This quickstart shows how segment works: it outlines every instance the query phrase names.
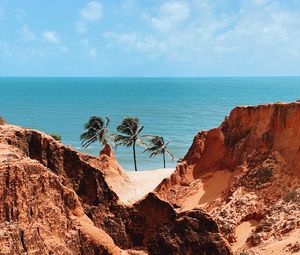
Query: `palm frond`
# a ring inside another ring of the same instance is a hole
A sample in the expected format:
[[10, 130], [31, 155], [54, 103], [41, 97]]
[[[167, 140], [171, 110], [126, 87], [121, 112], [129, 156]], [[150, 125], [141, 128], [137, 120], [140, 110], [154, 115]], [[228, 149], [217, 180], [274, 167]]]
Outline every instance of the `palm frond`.
[[97, 139], [97, 137], [95, 136], [93, 137], [91, 137], [91, 138], [84, 141], [81, 142], [83, 143], [81, 143], [83, 148], [87, 148], [90, 144], [94, 143]]
[[80, 140], [86, 140], [91, 138], [95, 136], [96, 134], [94, 132], [89, 131], [82, 133], [80, 136]]
[[142, 126], [138, 128], [135, 134], [136, 136], [143, 130], [144, 126]]
[[84, 128], [86, 129], [93, 128], [98, 128], [98, 129], [102, 127], [103, 127], [104, 123], [104, 121], [101, 117], [95, 116], [91, 116], [93, 117], [90, 117], [89, 121], [85, 124]]
[[131, 138], [128, 136], [117, 134], [113, 137], [115, 137], [115, 142], [117, 142]]
[[150, 143], [156, 146], [163, 147], [165, 143], [164, 142], [164, 138], [160, 136], [154, 136], [149, 138]]
[[121, 145], [127, 146], [128, 147], [132, 145], [133, 144], [133, 140], [129, 138], [131, 137], [127, 136], [121, 135], [116, 135], [115, 138], [115, 140], [114, 140], [116, 144], [116, 146]]
[[143, 137], [149, 138], [148, 139], [150, 143], [147, 147], [144, 152], [150, 152], [149, 158], [154, 157], [155, 157], [161, 154], [165, 154], [164, 153], [168, 154], [169, 158], [170, 156], [173, 162], [175, 158], [171, 152], [167, 150], [167, 147], [171, 141], [171, 140], [166, 143], [165, 142], [164, 138], [162, 136], [150, 135], [144, 135]]
[[112, 146], [114, 146], [116, 150], [117, 145], [116, 144], [116, 140], [115, 142], [116, 138], [117, 135], [113, 133], [111, 133], [108, 129], [108, 131], [107, 135], [110, 142], [111, 142]]
[[140, 137], [144, 137], [149, 139], [157, 137], [156, 135], [152, 135], [147, 134], [143, 135]]
[[132, 134], [132, 130], [127, 126], [125, 126], [121, 124], [122, 125], [119, 125], [116, 129], [117, 131], [124, 134], [129, 135], [131, 136]]
[[81, 145], [85, 148], [87, 147], [98, 139], [99, 143], [103, 144], [107, 144], [108, 143], [109, 135], [108, 137], [109, 132], [108, 127], [110, 120], [107, 116], [104, 121], [101, 117], [96, 116], [92, 116], [84, 126], [84, 127], [86, 131], [80, 135], [80, 140], [82, 140]]
[[166, 150], [165, 150], [165, 152], [170, 158], [171, 156], [172, 161], [176, 160], [175, 159], [175, 157], [170, 151]]
[[147, 145], [142, 139], [138, 138], [136, 139], [136, 143], [140, 145], [145, 148], [147, 148]]
[[155, 157], [159, 155], [160, 153], [159, 154], [156, 150], [155, 152], [152, 152], [149, 156], [149, 158]]
[[169, 141], [163, 145], [163, 148], [166, 149], [168, 145], [172, 140]]
[[150, 148], [148, 145], [144, 152], [151, 152], [159, 150], [161, 148], [158, 146], [151, 146]]
[[105, 117], [106, 121], [105, 125], [105, 129], [106, 127], [107, 129], [110, 122], [110, 118], [109, 117]]
[[117, 127], [117, 131], [131, 136], [135, 134], [137, 132], [139, 125], [139, 119], [137, 118], [127, 117], [125, 118], [124, 118], [121, 124]]
[[100, 143], [103, 144], [107, 144], [108, 142], [106, 137], [107, 133], [107, 130], [105, 129], [103, 129], [99, 131], [98, 134], [98, 138]]

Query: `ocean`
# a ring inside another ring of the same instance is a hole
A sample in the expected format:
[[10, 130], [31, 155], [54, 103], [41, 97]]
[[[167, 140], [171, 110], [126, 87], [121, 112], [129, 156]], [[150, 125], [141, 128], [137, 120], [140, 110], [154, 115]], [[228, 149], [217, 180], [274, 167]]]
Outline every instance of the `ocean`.
[[[300, 77], [247, 77], [189, 78], [113, 78], [43, 77], [39, 78], [25, 77], [1, 77], [0, 82], [0, 115], [10, 123], [43, 131], [47, 133], [56, 133], [62, 136], [62, 143], [69, 145], [82, 152], [98, 156], [100, 149], [100, 145], [96, 143], [86, 149], [81, 148], [79, 137], [83, 131], [83, 126], [90, 116], [108, 116], [111, 120], [110, 129], [115, 133], [115, 128], [122, 120], [126, 116], [138, 117], [144, 126], [143, 134], [160, 135], [171, 141], [168, 149], [179, 159], [184, 156], [192, 142], [194, 135], [201, 130], [206, 130], [218, 126], [236, 105], [253, 105], [284, 101], [294, 101], [300, 99]], [[143, 149], [139, 148], [137, 152], [138, 168], [142, 170], [162, 168], [163, 164], [161, 157], [149, 159], [147, 154], [143, 154]], [[119, 161], [126, 170], [133, 170], [132, 148], [119, 147], [116, 152]], [[167, 167], [174, 167], [177, 163], [167, 159]]]

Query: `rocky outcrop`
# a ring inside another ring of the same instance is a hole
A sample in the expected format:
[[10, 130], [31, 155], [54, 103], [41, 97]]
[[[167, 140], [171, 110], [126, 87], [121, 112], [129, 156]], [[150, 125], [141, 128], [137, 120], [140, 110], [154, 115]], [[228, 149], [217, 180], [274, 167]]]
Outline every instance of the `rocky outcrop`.
[[[80, 159], [80, 155], [59, 144], [53, 139], [41, 133], [7, 125], [0, 129], [0, 180], [1, 184], [0, 193], [1, 198], [0, 211], [1, 232], [0, 239], [1, 254], [95, 254], [99, 253], [114, 254], [119, 254], [120, 250], [115, 244], [112, 238], [100, 228], [96, 227], [92, 220], [87, 215], [83, 203], [96, 204], [101, 201], [104, 208], [109, 203], [116, 203], [117, 199], [116, 195], [109, 190], [101, 173]], [[84, 188], [87, 184], [88, 189]]]
[[5, 120], [0, 116], [0, 125], [4, 125], [7, 124]]
[[207, 213], [202, 210], [198, 209], [182, 213], [176, 213], [173, 207], [167, 202], [160, 199], [153, 193], [149, 193], [149, 195], [143, 200], [134, 205], [134, 212], [133, 217], [135, 220], [129, 225], [130, 231], [133, 235], [131, 239], [136, 241], [135, 246], [143, 246], [147, 245], [148, 254], [223, 254], [231, 254], [229, 246], [225, 240], [220, 236], [218, 227], [216, 223]]
[[[221, 227], [221, 231], [234, 246], [239, 237], [235, 234], [240, 225], [251, 220], [259, 223], [248, 237], [235, 247], [235, 250], [245, 252], [253, 247], [258, 254], [269, 254], [267, 253], [260, 253], [265, 245], [272, 240], [276, 242], [280, 239], [285, 238], [290, 231], [296, 231], [300, 228], [296, 219], [300, 212], [297, 203], [299, 202], [298, 197], [287, 207], [282, 204], [286, 197], [295, 192], [300, 186], [300, 102], [292, 103], [278, 103], [266, 105], [238, 107], [234, 109], [219, 127], [208, 131], [199, 132], [194, 139], [193, 143], [184, 159], [177, 167], [175, 172], [170, 178], [163, 181], [156, 190], [162, 198], [177, 206], [179, 211], [189, 210], [193, 208], [203, 208], [213, 215]], [[265, 234], [268, 230], [264, 229], [260, 224], [270, 226], [273, 230], [269, 234]], [[285, 254], [283, 249], [276, 254]], [[274, 212], [282, 217], [273, 216]], [[293, 218], [293, 220], [286, 222], [288, 218]], [[288, 217], [289, 212], [293, 215]]]
[[40, 132], [11, 125], [0, 125], [0, 194], [1, 198], [0, 209], [0, 254], [154, 254], [231, 254], [231, 250], [227, 242], [221, 235], [215, 221], [206, 213], [200, 209], [182, 213], [178, 213], [168, 202], [151, 193], [142, 200], [132, 205], [125, 205], [118, 198], [113, 182], [121, 183], [126, 182], [127, 177], [114, 157], [110, 147], [106, 145], [99, 158], [82, 154], [58, 142], [51, 137]]

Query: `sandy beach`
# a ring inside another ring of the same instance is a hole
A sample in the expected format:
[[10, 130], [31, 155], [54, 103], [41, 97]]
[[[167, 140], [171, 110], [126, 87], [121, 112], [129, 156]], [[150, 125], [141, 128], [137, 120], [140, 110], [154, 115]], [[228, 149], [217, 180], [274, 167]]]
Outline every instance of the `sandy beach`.
[[143, 197], [150, 192], [154, 190], [163, 179], [168, 177], [174, 172], [175, 168], [168, 168], [164, 169], [160, 169], [140, 171], [134, 172], [136, 171], [126, 171], [126, 175], [128, 176], [128, 186], [118, 194], [122, 202], [129, 204], [137, 201]]

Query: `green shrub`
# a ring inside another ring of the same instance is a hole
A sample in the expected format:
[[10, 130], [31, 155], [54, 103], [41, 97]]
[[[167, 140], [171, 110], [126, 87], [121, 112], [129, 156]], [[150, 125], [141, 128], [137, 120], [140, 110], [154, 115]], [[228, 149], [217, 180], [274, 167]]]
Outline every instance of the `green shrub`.
[[61, 135], [60, 135], [53, 133], [48, 134], [53, 138], [58, 141], [61, 141], [62, 138]]

